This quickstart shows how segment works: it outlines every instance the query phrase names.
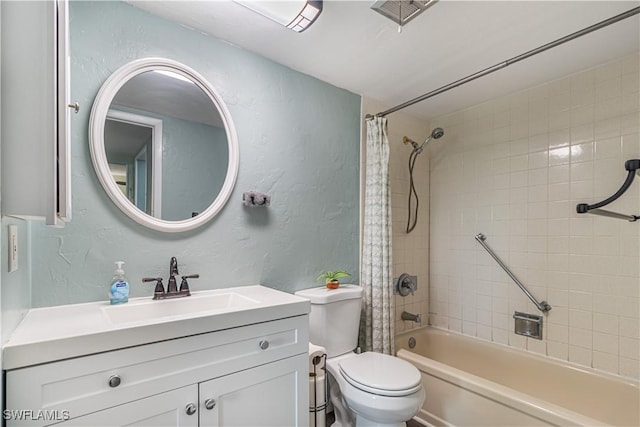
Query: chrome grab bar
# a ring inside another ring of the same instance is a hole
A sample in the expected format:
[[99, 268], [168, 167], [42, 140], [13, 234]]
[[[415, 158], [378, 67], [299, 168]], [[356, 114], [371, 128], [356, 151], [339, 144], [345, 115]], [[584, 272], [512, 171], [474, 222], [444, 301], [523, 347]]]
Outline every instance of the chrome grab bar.
[[598, 208], [596, 209], [592, 209], [587, 212], [588, 213], [607, 217], [626, 220], [630, 222], [634, 222], [640, 220], [640, 215], [632, 215], [622, 214], [603, 209]]
[[478, 242], [494, 259], [498, 264], [509, 276], [541, 312], [546, 312], [550, 311], [552, 307], [545, 301], [539, 302], [534, 297], [519, 280], [485, 242], [486, 236], [480, 233], [475, 236], [475, 238]]

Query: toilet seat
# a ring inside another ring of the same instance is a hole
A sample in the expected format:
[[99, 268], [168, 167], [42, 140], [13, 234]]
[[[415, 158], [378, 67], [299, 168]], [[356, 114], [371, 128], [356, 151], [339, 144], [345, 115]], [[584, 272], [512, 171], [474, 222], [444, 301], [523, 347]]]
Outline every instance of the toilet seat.
[[371, 352], [367, 352], [339, 361], [340, 375], [354, 387], [366, 392], [382, 396], [395, 397], [406, 396], [415, 393], [422, 388], [421, 375], [417, 368], [405, 361], [392, 356]]

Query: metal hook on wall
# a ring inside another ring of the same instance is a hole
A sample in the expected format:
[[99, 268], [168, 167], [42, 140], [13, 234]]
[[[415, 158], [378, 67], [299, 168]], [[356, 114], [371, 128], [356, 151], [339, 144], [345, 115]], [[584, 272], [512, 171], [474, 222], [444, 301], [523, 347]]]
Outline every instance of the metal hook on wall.
[[79, 112], [80, 107], [78, 102], [77, 101], [72, 104], [68, 104], [68, 107], [73, 109], [76, 114]]

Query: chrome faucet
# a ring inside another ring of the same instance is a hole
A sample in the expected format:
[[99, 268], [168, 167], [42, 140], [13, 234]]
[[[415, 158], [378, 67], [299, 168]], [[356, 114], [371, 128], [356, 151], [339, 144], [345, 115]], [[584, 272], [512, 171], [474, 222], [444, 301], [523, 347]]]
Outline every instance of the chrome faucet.
[[181, 276], [182, 281], [178, 291], [176, 275], [177, 277], [179, 275], [178, 268], [178, 263], [176, 257], [172, 257], [170, 261], [170, 270], [168, 283], [166, 293], [162, 281], [163, 281], [162, 277], [152, 278], [143, 278], [141, 282], [156, 282], [153, 299], [156, 300], [173, 298], [191, 296], [187, 279], [194, 278], [199, 278], [199, 274], [196, 274]]
[[421, 315], [419, 314], [414, 314], [404, 311], [401, 314], [401, 319], [407, 321], [412, 321], [417, 323], [421, 323]]

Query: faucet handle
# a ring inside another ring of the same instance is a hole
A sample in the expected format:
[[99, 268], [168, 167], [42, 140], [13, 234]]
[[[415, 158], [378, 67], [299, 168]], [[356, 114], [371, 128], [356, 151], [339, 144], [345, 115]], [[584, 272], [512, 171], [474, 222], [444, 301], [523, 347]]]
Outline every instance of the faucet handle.
[[142, 281], [143, 283], [156, 281], [156, 285], [154, 291], [154, 299], [155, 299], [165, 294], [162, 277], [158, 277], [156, 278], [143, 278]]
[[199, 274], [191, 274], [193, 275], [188, 275], [182, 276], [182, 281], [180, 287], [179, 292], [184, 292], [190, 295], [189, 285], [188, 284], [187, 279], [194, 278], [199, 278]]
[[406, 273], [402, 273], [394, 284], [394, 293], [399, 294], [404, 297], [410, 294], [414, 296], [414, 293], [417, 289], [417, 281], [416, 283], [417, 278]]

